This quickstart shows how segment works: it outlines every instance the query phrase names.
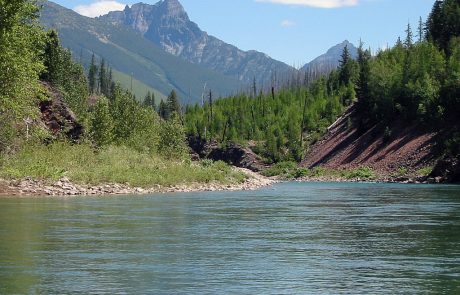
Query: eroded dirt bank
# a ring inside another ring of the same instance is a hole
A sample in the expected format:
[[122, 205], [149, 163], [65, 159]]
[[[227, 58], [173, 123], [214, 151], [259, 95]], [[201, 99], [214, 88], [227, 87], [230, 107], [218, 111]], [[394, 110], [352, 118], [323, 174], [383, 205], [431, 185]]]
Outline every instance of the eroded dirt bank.
[[387, 175], [404, 172], [408, 174], [413, 173], [420, 169], [434, 166], [439, 156], [436, 146], [436, 139], [437, 133], [424, 132], [422, 128], [416, 124], [408, 126], [396, 119], [391, 129], [391, 136], [385, 135], [380, 126], [374, 126], [365, 132], [361, 132], [356, 128], [349, 126], [355, 116], [355, 110], [352, 106], [336, 123], [329, 127], [327, 134], [310, 148], [301, 166], [311, 168], [319, 166], [330, 169], [354, 169], [360, 167], [367, 167], [371, 168], [380, 175]]

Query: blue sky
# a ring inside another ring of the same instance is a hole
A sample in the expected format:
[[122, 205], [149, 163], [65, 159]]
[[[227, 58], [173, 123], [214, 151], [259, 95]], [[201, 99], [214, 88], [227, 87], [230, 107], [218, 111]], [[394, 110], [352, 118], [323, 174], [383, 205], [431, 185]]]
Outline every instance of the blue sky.
[[[204, 31], [238, 47], [245, 50], [254, 49], [265, 53], [274, 58], [294, 66], [300, 66], [321, 54], [334, 45], [339, 43], [346, 39], [357, 45], [360, 39], [364, 40], [366, 46], [375, 49], [393, 45], [399, 35], [403, 37], [408, 22], [412, 24], [415, 33], [420, 15], [425, 20], [435, 0], [179, 0], [183, 5], [192, 21], [196, 22]], [[158, 0], [53, 0], [57, 3], [72, 9], [93, 4], [100, 1], [99, 6], [112, 7], [121, 7], [139, 2], [155, 4]]]

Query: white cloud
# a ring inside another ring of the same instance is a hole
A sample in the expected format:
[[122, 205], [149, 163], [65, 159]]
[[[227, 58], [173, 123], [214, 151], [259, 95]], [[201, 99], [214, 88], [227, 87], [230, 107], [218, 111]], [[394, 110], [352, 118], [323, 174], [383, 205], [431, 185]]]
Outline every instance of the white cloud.
[[266, 2], [280, 4], [285, 5], [289, 5], [306, 6], [322, 8], [337, 8], [347, 6], [353, 6], [357, 5], [360, 0], [254, 0], [257, 2]]
[[97, 17], [106, 14], [111, 11], [123, 11], [126, 5], [116, 1], [110, 0], [95, 0], [97, 1], [88, 5], [81, 5], [74, 7], [74, 11], [84, 16], [91, 17]]
[[285, 28], [286, 28], [290, 27], [295, 26], [295, 22], [294, 22], [290, 20], [283, 20], [280, 25]]

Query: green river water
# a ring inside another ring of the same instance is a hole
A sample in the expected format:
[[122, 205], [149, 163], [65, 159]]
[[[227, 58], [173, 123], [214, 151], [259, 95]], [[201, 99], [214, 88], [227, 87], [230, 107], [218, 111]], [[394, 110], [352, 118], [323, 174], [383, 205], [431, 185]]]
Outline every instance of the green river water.
[[0, 198], [0, 294], [460, 294], [460, 186], [335, 183], [282, 183], [262, 190], [246, 192], [193, 193], [140, 196], [54, 198]]

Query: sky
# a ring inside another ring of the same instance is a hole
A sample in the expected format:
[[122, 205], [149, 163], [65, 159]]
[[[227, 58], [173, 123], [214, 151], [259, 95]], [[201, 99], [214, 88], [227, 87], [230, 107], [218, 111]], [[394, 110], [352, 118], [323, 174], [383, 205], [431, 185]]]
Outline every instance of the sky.
[[[180, 0], [191, 20], [198, 24], [202, 30], [226, 42], [234, 45], [244, 50], [257, 50], [265, 53], [292, 66], [299, 67], [325, 52], [331, 47], [346, 40], [358, 45], [360, 40], [374, 51], [393, 45], [399, 36], [404, 38], [407, 24], [411, 23], [415, 35], [420, 16], [425, 20], [431, 10], [434, 0]], [[155, 4], [159, 0], [51, 0], [61, 5], [79, 12], [88, 16], [100, 14], [112, 10], [122, 10], [125, 6], [140, 2]]]

